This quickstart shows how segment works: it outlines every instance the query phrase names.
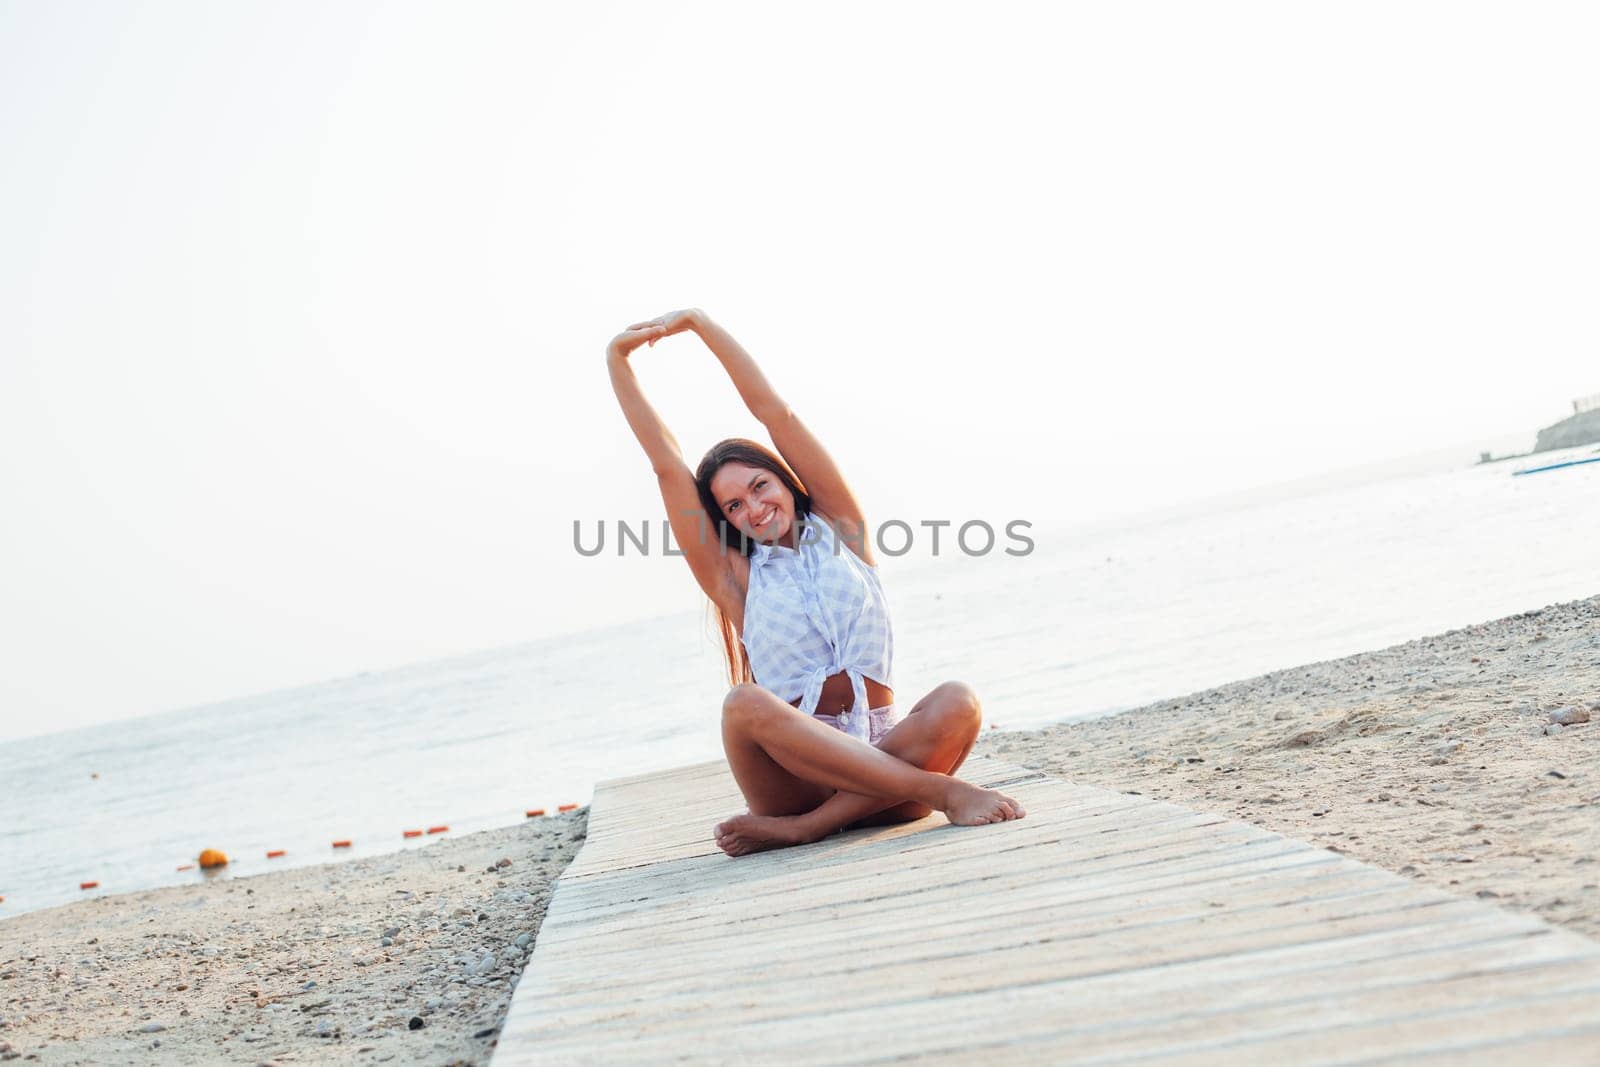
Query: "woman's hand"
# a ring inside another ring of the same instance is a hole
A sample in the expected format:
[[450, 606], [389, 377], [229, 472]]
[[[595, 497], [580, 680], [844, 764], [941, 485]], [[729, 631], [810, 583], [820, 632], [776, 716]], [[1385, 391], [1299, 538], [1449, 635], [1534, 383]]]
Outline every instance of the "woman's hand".
[[646, 327], [631, 327], [616, 335], [607, 346], [607, 358], [625, 359], [641, 344], [650, 343], [664, 335], [656, 325]]
[[652, 345], [660, 338], [688, 330], [696, 329], [699, 316], [703, 314], [696, 307], [670, 312], [647, 321], [633, 324], [629, 327], [629, 331], [644, 329], [657, 331], [655, 335], [648, 338], [648, 344]]

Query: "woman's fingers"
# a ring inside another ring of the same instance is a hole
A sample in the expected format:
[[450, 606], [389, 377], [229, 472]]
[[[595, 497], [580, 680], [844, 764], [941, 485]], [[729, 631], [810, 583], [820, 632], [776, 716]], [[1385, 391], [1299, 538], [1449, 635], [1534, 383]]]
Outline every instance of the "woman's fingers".
[[[627, 328], [632, 330], [650, 327], [659, 327], [671, 333], [678, 332], [687, 328], [687, 315], [683, 312], [672, 312], [667, 314], [632, 324]], [[673, 324], [672, 328], [668, 330], [669, 322]]]
[[611, 343], [610, 349], [616, 350], [624, 355], [632, 352], [641, 344], [648, 342], [652, 345], [661, 335], [659, 330], [630, 328], [617, 335]]
[[[681, 317], [685, 313], [675, 312], [669, 315], [634, 323], [626, 327], [625, 334], [653, 347], [655, 341], [687, 328], [687, 317]], [[673, 324], [669, 326], [669, 319], [674, 320]]]
[[652, 346], [656, 340], [668, 335], [665, 326], [658, 321], [631, 324], [624, 332], [625, 336], [633, 337]]

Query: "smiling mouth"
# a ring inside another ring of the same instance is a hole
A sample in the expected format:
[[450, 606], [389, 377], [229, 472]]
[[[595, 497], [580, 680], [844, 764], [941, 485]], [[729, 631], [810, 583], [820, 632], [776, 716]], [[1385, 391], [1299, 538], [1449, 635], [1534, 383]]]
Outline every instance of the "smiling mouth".
[[752, 528], [760, 528], [769, 524], [776, 515], [775, 509], [769, 513], [765, 519], [758, 521], [752, 523]]

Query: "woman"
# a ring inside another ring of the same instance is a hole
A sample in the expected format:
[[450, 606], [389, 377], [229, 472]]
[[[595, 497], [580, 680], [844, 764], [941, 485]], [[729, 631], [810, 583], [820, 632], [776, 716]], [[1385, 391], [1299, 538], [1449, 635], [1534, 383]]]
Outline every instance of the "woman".
[[[696, 579], [719, 612], [732, 689], [723, 703], [722, 735], [729, 766], [749, 805], [748, 813], [729, 818], [714, 828], [718, 846], [731, 855], [819, 840], [840, 829], [914, 821], [937, 809], [959, 826], [1021, 819], [1025, 808], [1007, 795], [953, 777], [980, 732], [982, 710], [972, 689], [956, 681], [937, 686], [897, 721], [892, 684], [892, 633], [863, 511], [826, 450], [768, 383], [749, 353], [699, 309], [687, 309], [630, 326], [611, 341], [606, 352], [611, 381], [628, 423], [653, 464], [675, 538]], [[782, 457], [751, 441], [732, 439], [715, 445], [692, 474], [676, 441], [643, 395], [628, 360], [638, 347], [684, 331], [696, 332], [721, 362], [750, 411], [764, 425]]]

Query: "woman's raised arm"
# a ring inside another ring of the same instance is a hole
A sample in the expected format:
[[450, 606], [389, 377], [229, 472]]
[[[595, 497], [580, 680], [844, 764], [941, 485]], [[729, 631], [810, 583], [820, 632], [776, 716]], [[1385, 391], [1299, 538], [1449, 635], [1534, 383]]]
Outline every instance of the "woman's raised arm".
[[697, 307], [671, 313], [629, 328], [647, 333], [645, 340], [652, 345], [658, 338], [692, 329], [720, 361], [749, 410], [765, 427], [779, 453], [804, 484], [816, 507], [845, 526], [843, 534], [867, 562], [873, 563], [862, 509], [835, 462], [821, 443], [771, 385], [751, 355], [728, 332]]
[[694, 478], [682, 457], [680, 446], [643, 394], [628, 358], [636, 347], [665, 335], [658, 326], [629, 329], [615, 337], [607, 349], [607, 362], [612, 384], [628, 423], [650, 459], [676, 541], [700, 586], [712, 601], [735, 618], [742, 618], [742, 595], [734, 577], [730, 559], [723, 551], [720, 540], [712, 531], [712, 519], [701, 504]]
[[672, 312], [654, 319], [632, 324], [622, 337], [639, 331], [646, 334], [644, 340], [653, 345], [656, 339], [685, 331], [694, 331], [719, 360], [750, 412], [764, 425], [784, 412], [786, 405], [766, 378], [753, 358], [729, 333], [697, 307]]
[[616, 336], [607, 347], [607, 364], [613, 388], [631, 429], [649, 458], [656, 473], [685, 465], [678, 442], [643, 394], [628, 357], [640, 344], [650, 343], [664, 335], [659, 326], [647, 326], [628, 328]]

